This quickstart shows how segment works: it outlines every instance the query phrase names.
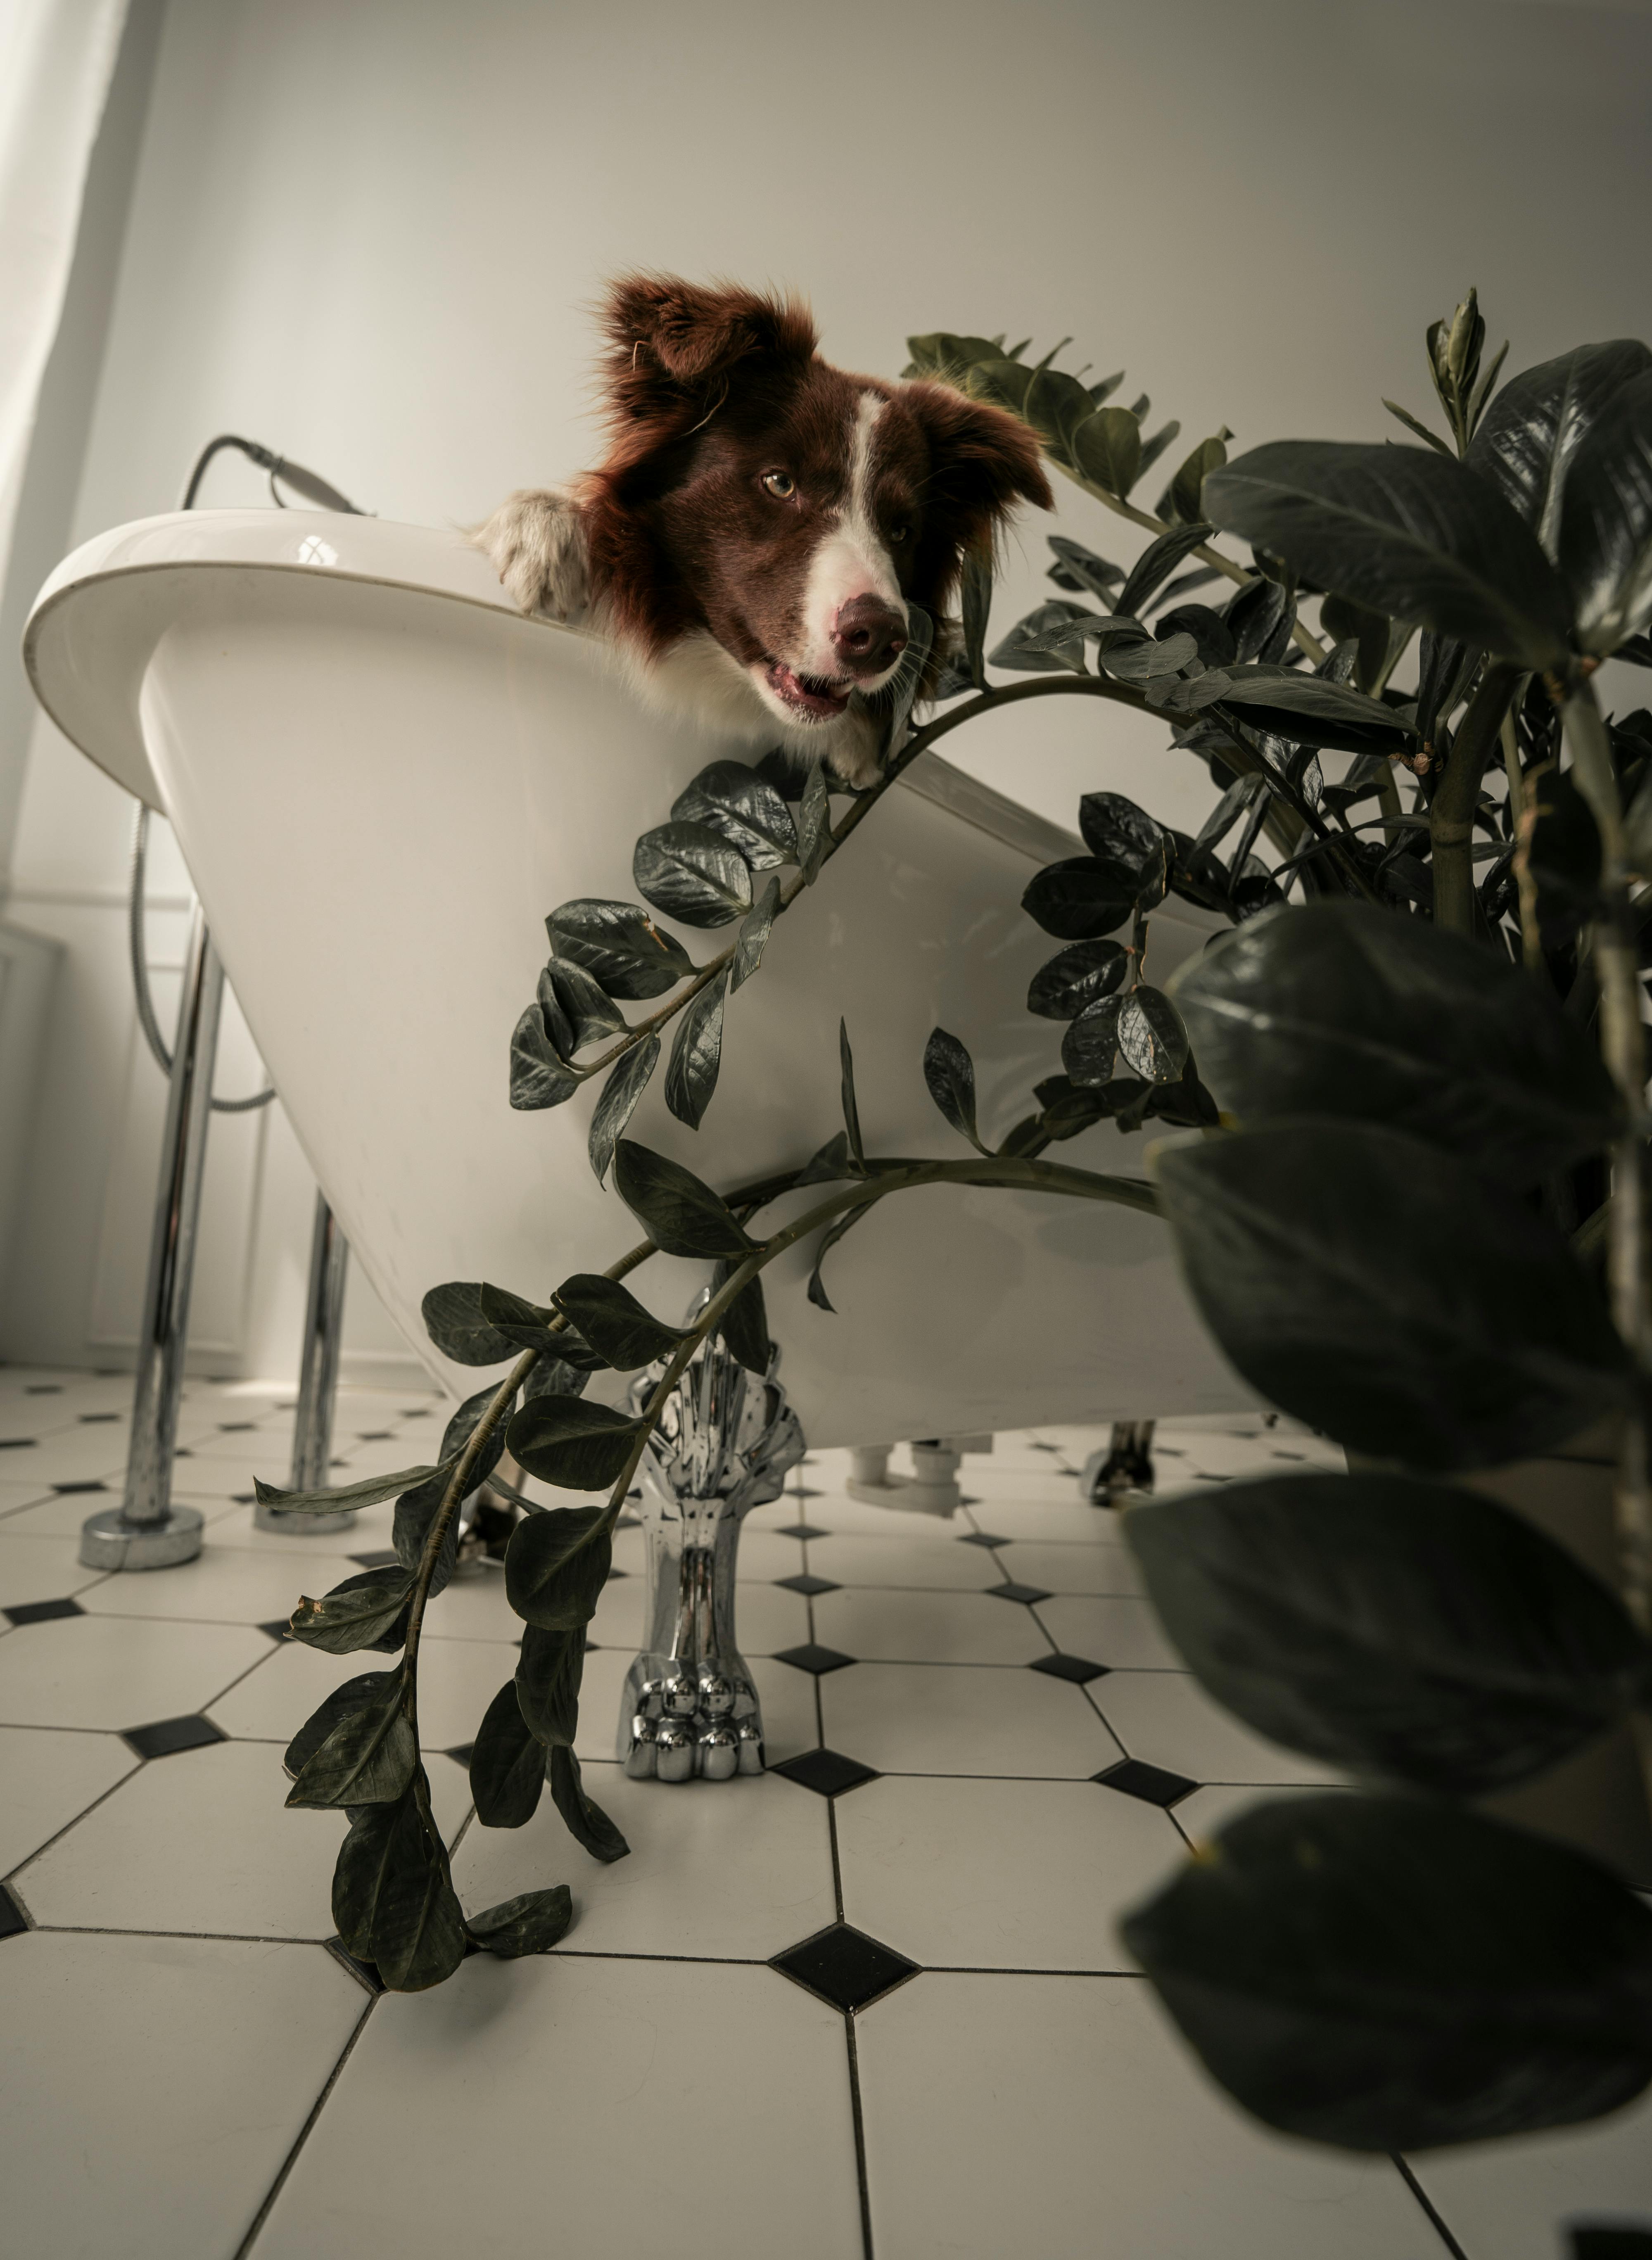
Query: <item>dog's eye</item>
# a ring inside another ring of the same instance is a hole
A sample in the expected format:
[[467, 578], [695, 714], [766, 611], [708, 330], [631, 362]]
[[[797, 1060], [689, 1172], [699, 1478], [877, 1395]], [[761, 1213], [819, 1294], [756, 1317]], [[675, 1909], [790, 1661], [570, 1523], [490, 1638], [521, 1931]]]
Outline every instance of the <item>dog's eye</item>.
[[776, 469], [763, 474], [761, 483], [768, 492], [778, 498], [789, 498], [796, 493], [795, 482], [789, 472]]
[[889, 539], [891, 544], [898, 544], [905, 541], [909, 537], [912, 529], [908, 523], [903, 521], [892, 524], [889, 530]]

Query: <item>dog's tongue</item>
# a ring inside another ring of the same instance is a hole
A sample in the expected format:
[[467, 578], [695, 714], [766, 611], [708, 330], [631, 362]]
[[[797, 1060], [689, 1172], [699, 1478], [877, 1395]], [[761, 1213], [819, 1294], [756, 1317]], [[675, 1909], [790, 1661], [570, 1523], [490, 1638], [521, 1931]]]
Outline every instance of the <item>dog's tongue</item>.
[[783, 663], [775, 662], [769, 669], [771, 685], [787, 703], [805, 712], [821, 719], [838, 716], [847, 709], [849, 694], [847, 688], [840, 690], [819, 678], [802, 676]]

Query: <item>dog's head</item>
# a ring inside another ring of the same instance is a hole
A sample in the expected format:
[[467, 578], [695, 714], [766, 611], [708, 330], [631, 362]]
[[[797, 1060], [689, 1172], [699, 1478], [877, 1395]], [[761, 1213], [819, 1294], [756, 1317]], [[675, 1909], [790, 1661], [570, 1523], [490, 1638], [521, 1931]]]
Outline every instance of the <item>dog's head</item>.
[[851, 690], [876, 691], [890, 679], [905, 644], [909, 603], [939, 616], [955, 589], [966, 552], [990, 545], [1001, 519], [1019, 499], [1052, 506], [1035, 437], [1014, 418], [939, 386], [853, 376], [820, 361], [809, 313], [795, 301], [640, 275], [614, 285], [606, 312], [612, 345], [604, 372], [613, 441], [585, 497], [593, 579], [616, 629], [656, 656], [683, 633], [706, 630], [742, 669], [775, 719], [792, 728], [832, 722], [847, 712]]

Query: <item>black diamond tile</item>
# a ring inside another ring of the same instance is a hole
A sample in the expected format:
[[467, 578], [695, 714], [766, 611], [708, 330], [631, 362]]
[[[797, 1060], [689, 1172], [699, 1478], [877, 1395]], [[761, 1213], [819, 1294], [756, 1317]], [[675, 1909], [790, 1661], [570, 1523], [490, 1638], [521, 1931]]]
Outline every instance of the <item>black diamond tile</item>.
[[382, 1994], [385, 1990], [375, 1964], [358, 1959], [348, 1952], [340, 1938], [335, 1935], [325, 1942], [327, 1951], [373, 1994]]
[[642, 1527], [640, 1517], [631, 1513], [622, 1513], [618, 1519], [615, 1525], [616, 1529], [625, 1529]]
[[256, 1503], [256, 1494], [253, 1492], [232, 1494], [232, 1503], [243, 1505], [252, 1505]]
[[67, 1598], [42, 1601], [32, 1604], [0, 1608], [0, 1614], [4, 1614], [13, 1626], [21, 1626], [73, 1617], [84, 1613], [77, 1601]]
[[1036, 1439], [1032, 1441], [1032, 1448], [1045, 1453], [1055, 1454], [1061, 1448], [1052, 1442]]
[[55, 1495], [64, 1496], [104, 1492], [107, 1487], [104, 1482], [97, 1480], [84, 1480], [54, 1484], [51, 1487]]
[[1197, 1482], [1224, 1484], [1233, 1480], [1230, 1475], [1207, 1472], [1196, 1472], [1194, 1477]]
[[1048, 1591], [1035, 1586], [1011, 1581], [985, 1590], [991, 1595], [1018, 1603], [1033, 1604], [1052, 1597]]
[[218, 1424], [219, 1433], [250, 1433], [254, 1429], [255, 1423], [249, 1420], [241, 1420], [237, 1422]]
[[1109, 1668], [1088, 1660], [1060, 1652], [1038, 1658], [1029, 1668], [1078, 1685], [1084, 1684], [1106, 1674]]
[[25, 1393], [31, 1395], [41, 1395], [62, 1393], [62, 1384], [41, 1384], [25, 1385]]
[[776, 1659], [819, 1677], [851, 1664], [857, 1660], [834, 1649], [815, 1642], [809, 1642], [778, 1653]]
[[391, 1548], [352, 1556], [347, 1557], [362, 1568], [369, 1569], [399, 1564], [400, 1558], [395, 1549]]
[[193, 1454], [190, 1448], [175, 1448], [173, 1455], [175, 1459], [190, 1457]]
[[124, 1730], [123, 1737], [138, 1755], [145, 1758], [157, 1758], [206, 1746], [229, 1739], [221, 1728], [203, 1716], [190, 1715]]
[[22, 1934], [27, 1930], [28, 1924], [21, 1911], [8, 1892], [0, 1886], [0, 1939]]
[[90, 1414], [78, 1415], [80, 1425], [93, 1425], [114, 1423], [119, 1420], [121, 1416], [113, 1411]]
[[273, 1640], [282, 1641], [289, 1637], [290, 1627], [289, 1620], [277, 1620], [261, 1623], [257, 1627]]
[[807, 1597], [840, 1589], [836, 1582], [809, 1574], [800, 1574], [774, 1581], [779, 1586]]
[[1091, 1777], [1098, 1784], [1167, 1809], [1200, 1785], [1195, 1781], [1137, 1760], [1126, 1760]]
[[390, 1441], [394, 1433], [390, 1431], [376, 1431], [373, 1432], [358, 1432], [358, 1441]]
[[626, 1577], [630, 1573], [622, 1568], [611, 1563], [610, 1567], [606, 1574], [608, 1580], [619, 1579]]
[[845, 1923], [838, 1923], [772, 1959], [770, 1965], [841, 2011], [861, 2010], [917, 1972], [919, 1966]]
[[962, 1535], [958, 1541], [989, 1548], [995, 1548], [1010, 1542], [1007, 1539], [993, 1534], [977, 1532]]
[[876, 1770], [827, 1748], [809, 1751], [769, 1769], [797, 1784], [826, 1797], [840, 1795], [878, 1777]]
[[801, 1520], [797, 1524], [781, 1528], [779, 1534], [803, 1541], [820, 1540], [830, 1534], [827, 1531], [810, 1526], [805, 1521]]
[[37, 1440], [31, 1437], [0, 1437], [0, 1450], [9, 1449], [36, 1448]]

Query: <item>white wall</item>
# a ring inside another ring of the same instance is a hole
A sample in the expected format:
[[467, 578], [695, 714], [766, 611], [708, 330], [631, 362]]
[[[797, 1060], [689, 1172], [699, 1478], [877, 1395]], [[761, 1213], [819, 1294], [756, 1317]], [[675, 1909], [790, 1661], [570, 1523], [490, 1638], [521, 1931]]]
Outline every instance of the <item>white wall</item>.
[[[1471, 0], [840, 0], [829, 10], [764, 0], [640, 0], [601, 9], [502, 0], [169, 0], [72, 534], [168, 507], [200, 442], [223, 427], [268, 440], [383, 514], [434, 523], [475, 519], [512, 485], [567, 473], [590, 457], [589, 304], [605, 275], [633, 264], [797, 285], [812, 298], [830, 358], [896, 375], [908, 332], [940, 327], [1076, 337], [1076, 359], [1119, 367], [1194, 440], [1226, 421], [1244, 446], [1286, 433], [1384, 437], [1383, 393], [1427, 411], [1420, 333], [1473, 282], [1516, 368], [1584, 338], [1652, 331], [1644, 248], [1652, 29], [1644, 11]], [[121, 1169], [122, 1020], [111, 919], [61, 907], [75, 982], [43, 1104], [34, 1252], [15, 1269], [4, 1345], [17, 1355], [47, 1300], [54, 1249], [79, 1249], [53, 1338], [62, 1356], [96, 1269], [87, 1221]], [[1064, 821], [1080, 790], [1111, 783], [1184, 825], [1209, 801], [1204, 774], [1134, 716], [1053, 702], [952, 741], [948, 752]], [[38, 726], [12, 869], [18, 907], [47, 890], [118, 888], [125, 821], [118, 795]], [[305, 1221], [301, 1188], [267, 1159], [232, 1227], [250, 1234], [240, 1357], [272, 1356]], [[1005, 624], [1041, 596], [1046, 529], [1129, 555], [1137, 537], [1070, 489], [1056, 521], [1026, 525], [1001, 603]], [[256, 475], [225, 465], [206, 499], [259, 499]], [[488, 877], [455, 872], [455, 896]]]

